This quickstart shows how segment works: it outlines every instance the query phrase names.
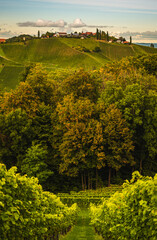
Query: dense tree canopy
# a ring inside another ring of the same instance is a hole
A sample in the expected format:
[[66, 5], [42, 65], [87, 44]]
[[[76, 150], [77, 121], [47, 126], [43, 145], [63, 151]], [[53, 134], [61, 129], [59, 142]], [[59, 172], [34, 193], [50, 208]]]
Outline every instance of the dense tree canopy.
[[[153, 175], [157, 169], [156, 159], [157, 155], [157, 102], [156, 55], [146, 55], [144, 56], [126, 58], [118, 62], [111, 63], [102, 68], [98, 71], [87, 72], [82, 69], [75, 72], [59, 74], [50, 74], [45, 70], [39, 64], [28, 67], [28, 71], [24, 73], [23, 77], [19, 85], [16, 89], [9, 92], [0, 93], [0, 161], [6, 164], [8, 168], [15, 165], [18, 167], [18, 171], [22, 173], [26, 173], [30, 176], [38, 176], [41, 183], [48, 189], [59, 189], [64, 191], [65, 185], [71, 185], [70, 191], [74, 188], [80, 189], [81, 181], [83, 188], [97, 186], [98, 180], [102, 185], [106, 183], [109, 175], [109, 185], [111, 179], [119, 174], [123, 179], [123, 174], [129, 178], [133, 169], [137, 169], [144, 174]], [[65, 183], [62, 187], [59, 186], [61, 181]]]

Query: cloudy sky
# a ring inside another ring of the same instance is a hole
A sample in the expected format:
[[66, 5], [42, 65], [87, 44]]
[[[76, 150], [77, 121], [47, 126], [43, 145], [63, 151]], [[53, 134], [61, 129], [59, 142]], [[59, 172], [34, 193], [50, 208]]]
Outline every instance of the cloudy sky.
[[64, 31], [68, 32], [75, 31], [91, 31], [95, 32], [97, 27], [104, 31], [108, 31], [112, 35], [117, 36], [122, 36], [129, 40], [130, 34], [132, 37], [134, 42], [148, 42], [157, 43], [157, 0], [0, 0], [0, 38], [6, 38], [24, 33], [27, 34], [37, 35], [38, 29], [42, 33], [49, 31], [55, 32], [56, 31]]

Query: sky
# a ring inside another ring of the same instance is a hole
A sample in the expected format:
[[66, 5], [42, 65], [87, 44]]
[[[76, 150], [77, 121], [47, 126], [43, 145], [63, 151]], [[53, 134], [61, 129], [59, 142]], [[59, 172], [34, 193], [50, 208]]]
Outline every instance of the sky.
[[56, 32], [61, 31], [68, 32], [84, 32], [88, 31], [92, 32], [96, 32], [96, 28], [106, 32], [108, 31], [110, 35], [117, 37], [124, 36], [128, 41], [131, 35], [132, 36], [133, 42], [157, 43], [157, 0], [0, 0], [0, 38], [8, 38], [22, 34], [26, 34], [37, 35], [39, 29], [41, 34], [47, 32]]

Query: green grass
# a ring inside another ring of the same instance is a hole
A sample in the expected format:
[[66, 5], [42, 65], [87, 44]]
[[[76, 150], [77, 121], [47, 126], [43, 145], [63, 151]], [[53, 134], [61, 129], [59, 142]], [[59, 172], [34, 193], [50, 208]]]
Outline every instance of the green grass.
[[[143, 46], [134, 45], [126, 45], [114, 43], [109, 43], [102, 41], [98, 41], [94, 39], [86, 39], [60, 38], [54, 38], [52, 39], [36, 39], [27, 41], [24, 43], [9, 43], [0, 45], [0, 82], [2, 87], [7, 87], [7, 89], [15, 88], [18, 83], [18, 75], [25, 66], [31, 63], [42, 63], [44, 67], [48, 69], [49, 72], [53, 71], [57, 69], [71, 71], [71, 69], [75, 70], [82, 67], [87, 70], [98, 69], [103, 66], [109, 61], [118, 60], [128, 56], [134, 56], [140, 54], [157, 53], [157, 49]], [[100, 47], [101, 51], [97, 53], [93, 51], [96, 47]], [[81, 49], [86, 48], [91, 52], [85, 52]]]
[[19, 79], [20, 75], [24, 69], [24, 67], [10, 66], [6, 66], [2, 68], [0, 72], [0, 85], [2, 88], [3, 90], [5, 87], [6, 91], [8, 91], [11, 89], [14, 89], [19, 83]]
[[0, 47], [0, 57], [4, 57], [5, 55], [1, 46]]
[[[87, 68], [91, 68], [91, 66], [95, 66], [102, 65], [102, 60], [101, 62], [91, 56], [78, 51], [64, 43], [63, 39], [40, 39], [36, 40], [29, 41], [25, 44], [27, 45], [17, 44], [7, 44], [3, 46], [3, 51], [5, 54], [10, 60], [24, 64], [31, 62], [38, 62], [51, 64], [52, 67], [60, 67], [65, 68], [70, 67], [75, 68], [82, 67]], [[74, 38], [73, 41], [75, 40]]]
[[3, 69], [3, 66], [1, 64], [0, 67], [0, 74]]
[[102, 240], [103, 238], [95, 233], [94, 229], [90, 224], [89, 210], [82, 210], [79, 214], [78, 218], [77, 223], [69, 233], [65, 236], [61, 236], [59, 240]]
[[[129, 56], [145, 53], [157, 53], [157, 49], [155, 49], [148, 47], [133, 45], [113, 44], [95, 40], [91, 39], [86, 39], [82, 40], [80, 39], [56, 38], [51, 39], [39, 39], [28, 41], [24, 44], [25, 43], [20, 43], [4, 44], [0, 49], [0, 55], [4, 56], [9, 59], [17, 63], [24, 64], [31, 62], [38, 62], [50, 64], [53, 67], [68, 68], [66, 67], [73, 68], [83, 67], [89, 69], [98, 68], [105, 64], [108, 61], [119, 60], [124, 57]], [[78, 47], [84, 48], [83, 47], [87, 48], [91, 51], [88, 53], [78, 50]], [[95, 47], [100, 47], [101, 51], [97, 53], [93, 52]]]

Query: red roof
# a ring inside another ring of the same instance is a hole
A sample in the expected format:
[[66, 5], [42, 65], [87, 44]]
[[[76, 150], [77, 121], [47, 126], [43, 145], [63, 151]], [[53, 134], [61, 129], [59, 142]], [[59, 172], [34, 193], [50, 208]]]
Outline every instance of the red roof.
[[91, 32], [86, 32], [87, 35], [93, 35], [93, 33]]
[[7, 40], [5, 39], [0, 39], [0, 42], [5, 42]]

